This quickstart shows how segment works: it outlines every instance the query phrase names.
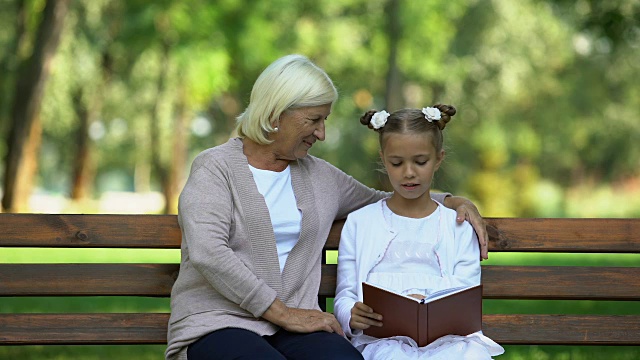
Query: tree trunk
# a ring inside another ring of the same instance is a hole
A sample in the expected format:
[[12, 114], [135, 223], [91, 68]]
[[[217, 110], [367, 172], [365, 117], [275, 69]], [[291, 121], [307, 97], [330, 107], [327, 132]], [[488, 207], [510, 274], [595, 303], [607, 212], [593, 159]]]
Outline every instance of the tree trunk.
[[187, 122], [189, 119], [189, 114], [186, 101], [186, 91], [184, 86], [180, 86], [177, 106], [174, 117], [173, 130], [173, 148], [168, 181], [166, 188], [166, 204], [165, 213], [177, 213], [179, 193], [184, 181], [184, 172], [187, 159]]
[[39, 112], [45, 86], [50, 70], [50, 64], [58, 46], [63, 28], [64, 20], [69, 8], [69, 0], [48, 0], [45, 6], [43, 17], [39, 26], [32, 55], [26, 62], [20, 66], [16, 83], [15, 99], [12, 114], [12, 122], [7, 141], [8, 150], [5, 160], [4, 189], [2, 204], [3, 208], [8, 211], [14, 211], [17, 196], [16, 187], [26, 145]]
[[91, 191], [91, 185], [94, 171], [91, 167], [90, 156], [91, 149], [88, 133], [91, 120], [91, 112], [88, 107], [83, 101], [83, 93], [82, 89], [78, 89], [74, 98], [74, 108], [77, 116], [78, 124], [75, 133], [75, 143], [77, 147], [74, 155], [73, 164], [73, 170], [70, 197], [74, 200], [80, 200], [86, 198]]
[[156, 178], [161, 187], [161, 190], [165, 198], [165, 206], [162, 212], [168, 213], [169, 198], [171, 195], [170, 189], [169, 171], [162, 161], [160, 154], [160, 122], [162, 118], [160, 115], [160, 103], [166, 87], [166, 78], [169, 71], [169, 59], [170, 45], [163, 41], [161, 48], [161, 62], [158, 76], [157, 93], [150, 119], [151, 153], [151, 159], [152, 173]]
[[388, 69], [386, 79], [385, 108], [390, 112], [400, 109], [404, 107], [404, 101], [402, 93], [402, 88], [403, 82], [402, 75], [397, 64], [397, 55], [399, 42], [402, 32], [400, 20], [400, 0], [388, 0], [386, 5], [387, 23], [387, 34], [389, 47], [388, 60]]
[[96, 167], [92, 159], [93, 149], [91, 141], [89, 137], [89, 129], [92, 123], [98, 119], [102, 112], [104, 100], [104, 92], [110, 83], [112, 76], [112, 60], [108, 52], [108, 45], [103, 51], [101, 59], [101, 78], [93, 100], [86, 104], [82, 101], [83, 90], [79, 89], [74, 105], [78, 119], [78, 127], [76, 131], [76, 139], [77, 149], [74, 160], [73, 173], [70, 196], [75, 200], [80, 200], [89, 197], [93, 191], [93, 187], [96, 171]]
[[28, 139], [25, 144], [21, 163], [16, 178], [17, 180], [14, 189], [15, 196], [12, 212], [27, 212], [31, 211], [29, 202], [31, 193], [37, 173], [39, 156], [42, 134], [42, 128], [39, 116], [36, 116], [31, 127]]
[[[13, 98], [13, 92], [10, 87], [15, 86], [15, 79], [16, 65], [21, 59], [20, 55], [23, 48], [26, 36], [25, 23], [26, 25], [26, 17], [25, 0], [18, 0], [16, 4], [14, 35], [13, 41], [7, 47], [0, 61], [0, 70], [3, 75], [0, 84], [0, 126], [10, 123], [6, 121], [10, 116], [8, 108]], [[6, 129], [0, 128], [0, 134], [3, 134]]]

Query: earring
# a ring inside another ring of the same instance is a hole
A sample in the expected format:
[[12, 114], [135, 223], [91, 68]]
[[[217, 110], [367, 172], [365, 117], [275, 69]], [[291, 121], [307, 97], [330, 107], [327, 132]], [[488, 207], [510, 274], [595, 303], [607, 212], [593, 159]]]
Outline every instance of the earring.
[[278, 132], [279, 130], [280, 129], [276, 126], [276, 128], [275, 126], [273, 130], [275, 131], [273, 132]]

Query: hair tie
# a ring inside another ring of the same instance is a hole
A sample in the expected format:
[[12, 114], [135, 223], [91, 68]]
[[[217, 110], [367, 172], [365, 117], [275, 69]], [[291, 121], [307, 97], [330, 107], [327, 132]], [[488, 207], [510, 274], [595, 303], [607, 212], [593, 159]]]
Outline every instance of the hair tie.
[[370, 123], [374, 129], [378, 130], [379, 129], [385, 126], [387, 120], [390, 115], [387, 111], [383, 110], [382, 111], [376, 112], [372, 117], [370, 121]]
[[422, 113], [424, 114], [426, 119], [428, 122], [439, 121], [441, 118], [441, 112], [438, 108], [432, 107], [426, 107], [422, 109]]

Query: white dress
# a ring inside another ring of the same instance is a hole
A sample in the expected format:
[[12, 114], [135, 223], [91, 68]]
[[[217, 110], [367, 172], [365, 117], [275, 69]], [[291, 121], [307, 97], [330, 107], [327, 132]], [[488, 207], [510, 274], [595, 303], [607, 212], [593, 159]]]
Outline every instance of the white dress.
[[[442, 227], [441, 205], [428, 217], [417, 219], [396, 215], [383, 203], [384, 218], [394, 228], [399, 230], [398, 234], [389, 244], [381, 260], [372, 268], [367, 277], [367, 282], [405, 294], [421, 294], [426, 296], [435, 291], [441, 290], [437, 285], [442, 283], [443, 272], [440, 259], [434, 249], [443, 232]], [[411, 338], [403, 336], [379, 339], [364, 335], [357, 336], [353, 340], [354, 345], [361, 351], [365, 359], [450, 359], [489, 359], [504, 352], [502, 347], [484, 335], [481, 331], [467, 336], [447, 335], [436, 340], [427, 346], [419, 347]]]

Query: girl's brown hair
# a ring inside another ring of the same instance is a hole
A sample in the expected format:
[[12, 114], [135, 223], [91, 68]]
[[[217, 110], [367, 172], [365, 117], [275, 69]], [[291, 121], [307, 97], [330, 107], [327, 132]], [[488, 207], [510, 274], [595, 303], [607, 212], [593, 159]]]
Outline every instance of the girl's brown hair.
[[385, 138], [385, 134], [395, 133], [410, 134], [429, 133], [432, 137], [433, 143], [435, 148], [438, 153], [443, 149], [443, 138], [442, 131], [456, 113], [456, 108], [450, 105], [438, 104], [432, 106], [440, 110], [441, 114], [441, 120], [429, 122], [426, 118], [424, 113], [419, 109], [403, 109], [393, 112], [388, 118], [386, 124], [378, 129], [374, 129], [370, 122], [377, 110], [368, 110], [360, 119], [360, 123], [379, 133], [379, 139], [381, 148], [383, 148]]

